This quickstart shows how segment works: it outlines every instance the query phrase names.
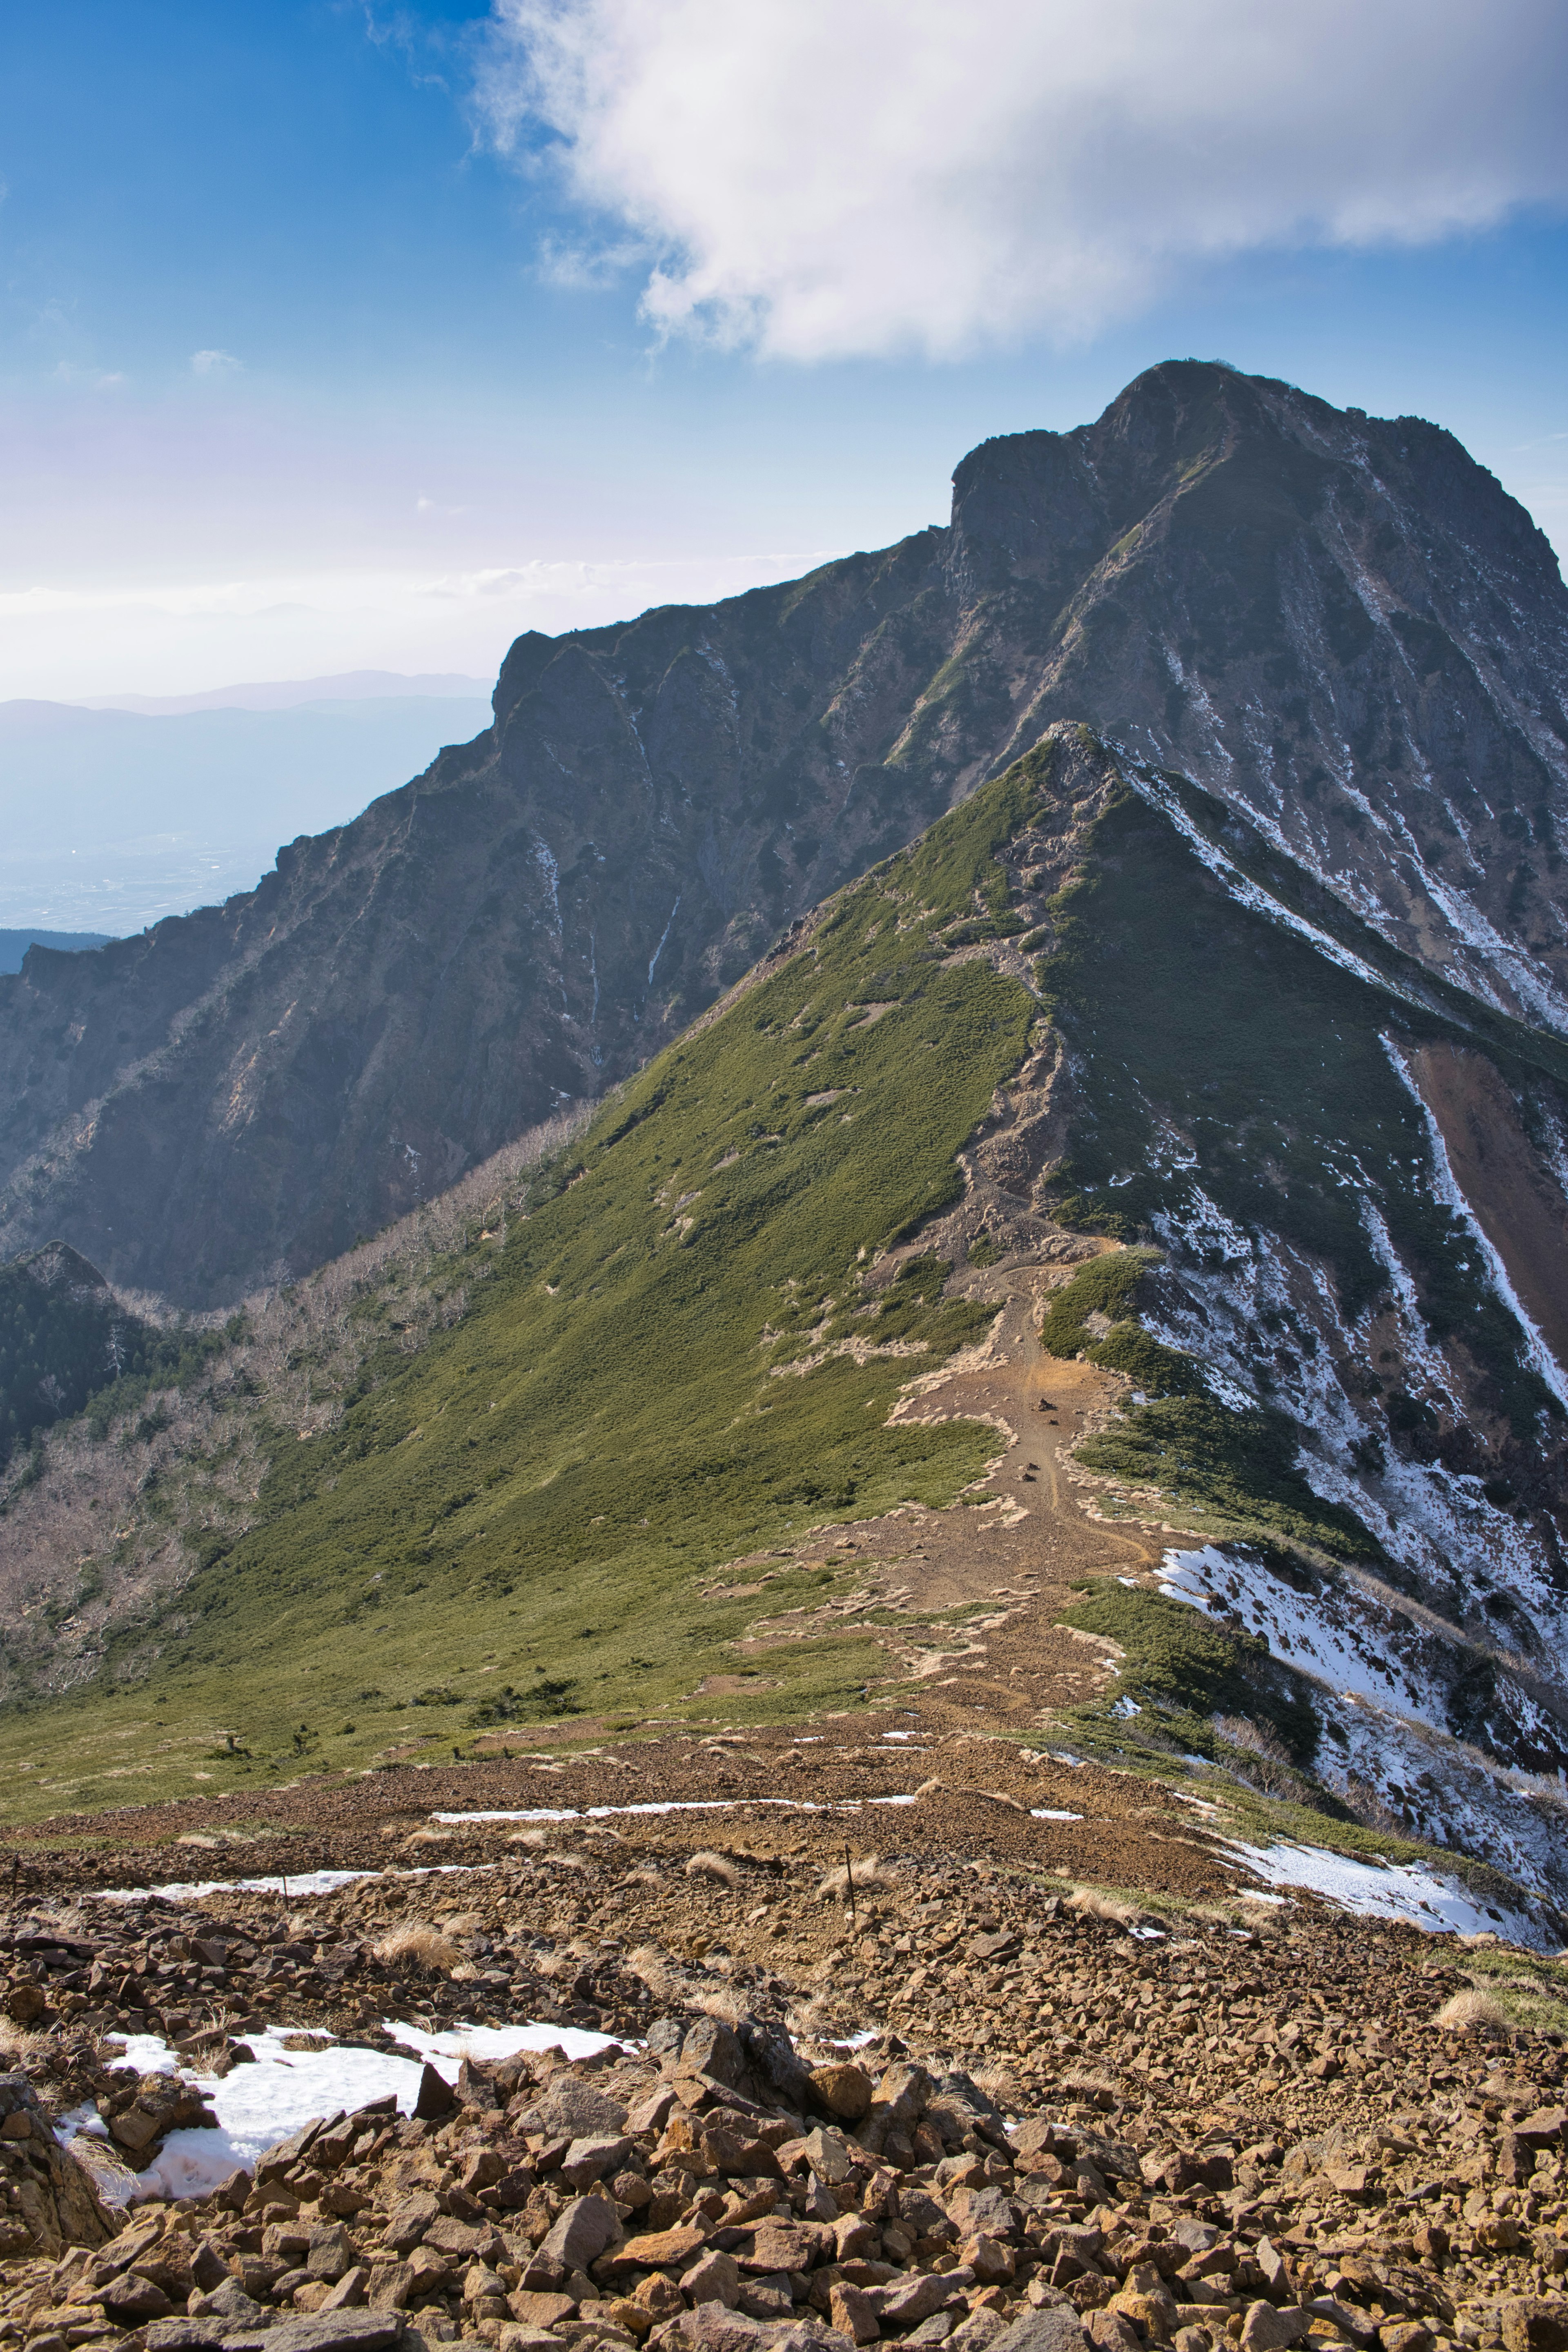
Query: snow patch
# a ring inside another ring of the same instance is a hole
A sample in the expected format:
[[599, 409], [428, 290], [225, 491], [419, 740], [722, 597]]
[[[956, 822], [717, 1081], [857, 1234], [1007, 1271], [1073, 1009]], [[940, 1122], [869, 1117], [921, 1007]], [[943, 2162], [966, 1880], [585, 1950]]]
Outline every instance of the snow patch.
[[1268, 1886], [1303, 1889], [1317, 1894], [1352, 1914], [1406, 1921], [1434, 1932], [1461, 1935], [1500, 1931], [1514, 1941], [1533, 1945], [1541, 1942], [1541, 1930], [1520, 1912], [1507, 1913], [1483, 1904], [1458, 1883], [1417, 1867], [1356, 1861], [1329, 1851], [1282, 1842], [1265, 1847], [1227, 1840], [1227, 1849]]
[[[169, 2045], [153, 2035], [108, 2035], [124, 2045], [124, 2061], [143, 2074], [178, 2074], [196, 2086], [218, 2119], [216, 2128], [198, 2126], [170, 2133], [154, 2162], [123, 2186], [127, 2202], [207, 2196], [237, 2170], [253, 2172], [258, 2156], [313, 2120], [393, 2095], [402, 2115], [412, 2114], [426, 2063], [449, 2082], [455, 2081], [465, 2055], [491, 2060], [558, 2046], [571, 2062], [621, 2044], [607, 2036], [542, 2023], [499, 2029], [465, 2026], [434, 2035], [411, 2022], [387, 2020], [384, 2031], [416, 2055], [405, 2057], [333, 2042], [310, 2030], [326, 2048], [287, 2048], [298, 2031], [280, 2027], [246, 2037], [257, 2063], [237, 2064], [222, 2079], [185, 2069]], [[108, 2130], [94, 2109], [83, 2109], [62, 2122], [61, 2135], [104, 2140]]]

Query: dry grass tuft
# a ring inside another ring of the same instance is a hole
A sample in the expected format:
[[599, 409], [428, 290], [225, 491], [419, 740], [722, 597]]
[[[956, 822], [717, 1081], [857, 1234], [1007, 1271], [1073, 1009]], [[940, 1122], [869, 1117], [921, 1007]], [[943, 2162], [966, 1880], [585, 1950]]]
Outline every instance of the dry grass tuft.
[[409, 1965], [433, 1971], [447, 1971], [457, 1966], [462, 1957], [455, 1946], [437, 1927], [428, 1922], [408, 1921], [395, 1928], [374, 1947], [376, 1958], [384, 1962]]
[[666, 1955], [655, 1946], [644, 1946], [634, 1951], [626, 1959], [626, 1968], [642, 1980], [657, 2000], [672, 2003], [684, 2002], [691, 1997], [691, 1988], [688, 1979], [670, 1964]]
[[1142, 1916], [1138, 1906], [1093, 1887], [1079, 1886], [1067, 1898], [1067, 1906], [1080, 1916], [1097, 1919], [1130, 1929], [1140, 1922]]
[[440, 1923], [441, 1930], [449, 1936], [468, 1937], [486, 1933], [487, 1922], [484, 1913], [470, 1910], [443, 1915]]
[[530, 1827], [513, 1833], [506, 1840], [509, 1844], [536, 1851], [545, 1848], [548, 1843], [546, 1831], [537, 1827]]
[[403, 1841], [407, 1847], [418, 1847], [450, 1843], [454, 1832], [447, 1829], [426, 1826], [415, 1830]]
[[700, 1850], [689, 1856], [685, 1865], [685, 1876], [700, 1877], [735, 1892], [742, 1885], [742, 1873], [729, 1858], [712, 1850]]
[[1510, 2020], [1501, 2004], [1490, 1994], [1475, 1988], [1453, 1994], [1438, 2010], [1434, 2022], [1454, 2031], [1482, 2032], [1508, 2028]]
[[837, 1866], [823, 1876], [816, 1889], [817, 1900], [834, 1900], [847, 1904], [852, 1892], [857, 1900], [863, 1895], [889, 1891], [897, 1885], [897, 1874], [875, 1854], [871, 1853]]
[[23, 2072], [42, 2071], [54, 2053], [55, 2046], [48, 2036], [14, 2023], [0, 2014], [0, 2051], [11, 2068]]
[[85, 2135], [75, 2135], [65, 2146], [88, 2176], [101, 2202], [112, 2211], [128, 2206], [140, 2180], [136, 2173], [120, 2159], [104, 2140]]
[[663, 1885], [662, 1874], [655, 1867], [645, 1864], [635, 1868], [626, 1873], [620, 1883], [626, 1887], [644, 1885], [658, 1888]]
[[995, 2064], [974, 2068], [972, 2079], [1007, 2112], [1016, 2114], [1024, 2108], [1027, 2095], [1016, 2074], [1005, 2065]]

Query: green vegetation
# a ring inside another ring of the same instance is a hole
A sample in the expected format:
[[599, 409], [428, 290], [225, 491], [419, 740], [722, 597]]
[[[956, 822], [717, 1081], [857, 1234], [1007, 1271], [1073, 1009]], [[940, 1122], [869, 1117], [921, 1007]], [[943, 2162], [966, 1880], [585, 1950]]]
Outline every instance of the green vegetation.
[[[0, 1753], [37, 1764], [11, 1803], [16, 1812], [188, 1789], [195, 1759], [216, 1787], [348, 1765], [453, 1736], [430, 1727], [445, 1707], [469, 1730], [580, 1715], [586, 1735], [607, 1717], [754, 1719], [858, 1700], [882, 1654], [834, 1614], [819, 1568], [776, 1558], [754, 1597], [705, 1596], [714, 1566], [904, 1502], [949, 1503], [995, 1453], [986, 1424], [887, 1425], [906, 1381], [984, 1330], [994, 1310], [943, 1296], [948, 1266], [928, 1253], [873, 1274], [880, 1254], [961, 1191], [955, 1155], [1026, 1049], [1035, 1002], [980, 959], [944, 970], [942, 929], [999, 904], [995, 850], [1036, 802], [1049, 766], [1037, 761], [974, 795], [916, 845], [834, 902], [808, 946], [714, 1023], [661, 1055], [529, 1184], [527, 1212], [499, 1243], [469, 1242], [478, 1282], [461, 1320], [405, 1358], [388, 1346], [367, 1360], [354, 1402], [323, 1435], [275, 1432], [254, 1526], [217, 1551], [161, 1616], [121, 1630], [97, 1686], [11, 1720]], [[700, 1684], [763, 1663], [765, 1690], [704, 1699]], [[214, 1739], [231, 1727], [249, 1758], [213, 1762]]]
[[97, 1269], [68, 1244], [58, 1244], [0, 1266], [0, 1469], [40, 1431], [112, 1394], [122, 1412], [140, 1402], [155, 1381], [177, 1379], [223, 1344], [216, 1335], [157, 1331], [123, 1309]]
[[1316, 1749], [1320, 1726], [1302, 1677], [1277, 1659], [1258, 1637], [1230, 1630], [1184, 1603], [1143, 1588], [1128, 1588], [1110, 1577], [1086, 1580], [1084, 1600], [1064, 1612], [1061, 1622], [1115, 1642], [1122, 1653], [1117, 1695], [1157, 1712], [1163, 1736], [1179, 1748], [1213, 1758], [1225, 1747], [1211, 1720], [1217, 1714], [1233, 1714], [1268, 1725], [1298, 1764], [1309, 1763]]

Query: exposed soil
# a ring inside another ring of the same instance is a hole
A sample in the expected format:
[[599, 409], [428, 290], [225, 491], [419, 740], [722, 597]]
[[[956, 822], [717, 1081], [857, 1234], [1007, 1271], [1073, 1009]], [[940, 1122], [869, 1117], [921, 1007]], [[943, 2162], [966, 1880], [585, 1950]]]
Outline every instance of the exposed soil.
[[1437, 1042], [1413, 1051], [1410, 1059], [1425, 1099], [1442, 1134], [1455, 1177], [1483, 1230], [1501, 1258], [1519, 1296], [1560, 1365], [1568, 1365], [1568, 1202], [1523, 1129], [1515, 1101], [1494, 1066], [1480, 1055]]

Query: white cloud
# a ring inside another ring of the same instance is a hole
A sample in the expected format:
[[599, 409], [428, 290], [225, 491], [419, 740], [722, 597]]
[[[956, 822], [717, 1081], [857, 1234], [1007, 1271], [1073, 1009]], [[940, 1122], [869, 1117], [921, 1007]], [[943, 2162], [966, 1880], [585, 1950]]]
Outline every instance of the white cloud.
[[654, 326], [804, 360], [914, 349], [942, 355], [1036, 331], [1073, 338], [1138, 309], [1187, 263], [1276, 247], [1416, 244], [1493, 226], [1519, 207], [1568, 197], [1568, 11], [1551, 0], [495, 0], [475, 96], [488, 136], [521, 155], [552, 134], [573, 197], [604, 224], [606, 247], [636, 237], [647, 274], [642, 307]]
[[243, 363], [234, 355], [217, 349], [199, 350], [191, 356], [190, 365], [192, 372], [200, 377], [222, 377], [241, 372]]

